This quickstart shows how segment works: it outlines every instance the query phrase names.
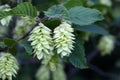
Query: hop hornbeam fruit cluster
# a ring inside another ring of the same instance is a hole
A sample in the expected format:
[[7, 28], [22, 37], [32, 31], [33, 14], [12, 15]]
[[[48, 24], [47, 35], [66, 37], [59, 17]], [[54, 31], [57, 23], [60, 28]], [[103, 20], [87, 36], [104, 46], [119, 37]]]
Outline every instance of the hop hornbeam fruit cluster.
[[15, 57], [10, 54], [11, 53], [0, 52], [0, 78], [3, 80], [7, 80], [5, 79], [12, 80], [12, 76], [16, 77], [14, 76], [16, 75], [19, 68], [18, 65], [18, 63]]
[[99, 45], [98, 43], [98, 48], [101, 52], [101, 56], [102, 54], [103, 56], [109, 54], [113, 51], [114, 47], [114, 43], [115, 41], [114, 37], [110, 35], [111, 36], [103, 36], [100, 40]]
[[48, 55], [53, 55], [52, 49], [53, 51], [53, 45], [52, 47], [53, 44], [52, 39], [50, 35], [51, 34], [51, 30], [47, 27], [41, 23], [39, 23], [39, 25], [33, 29], [29, 38], [28, 41], [31, 41], [31, 46], [33, 47], [34, 51], [33, 52], [35, 57], [36, 55], [38, 59], [41, 59], [47, 56]]
[[50, 76], [50, 72], [48, 67], [44, 66], [44, 65], [39, 68], [36, 74], [36, 80], [50, 80], [50, 77], [52, 77], [52, 80], [66, 80], [66, 76], [64, 70], [63, 64], [59, 64], [56, 66], [58, 66], [56, 70], [57, 71], [51, 71], [52, 75], [53, 76]]
[[70, 24], [69, 24], [66, 22], [62, 22], [61, 24], [54, 29], [53, 33], [53, 37], [50, 35], [52, 34], [50, 29], [43, 24], [44, 23], [39, 23], [39, 25], [34, 28], [31, 32], [31, 36], [30, 34], [28, 41], [31, 41], [31, 46], [32, 46], [34, 50], [33, 52], [35, 57], [36, 55], [38, 59], [42, 59], [46, 57], [47, 56], [55, 55], [54, 54], [53, 50], [57, 50], [57, 54], [61, 55], [61, 57], [65, 56], [69, 56], [71, 52], [71, 49], [72, 51], [74, 46], [73, 45], [74, 41], [75, 37], [74, 39], [74, 34], [72, 32], [74, 31]]
[[55, 46], [57, 49], [57, 53], [61, 55], [61, 57], [65, 56], [69, 56], [71, 52], [72, 49], [73, 51], [73, 45], [74, 41], [73, 40], [75, 39], [73, 33], [72, 35], [73, 29], [70, 24], [68, 24], [65, 22], [63, 22], [63, 23], [59, 25], [59, 26], [54, 29], [54, 38], [53, 36], [54, 40]]

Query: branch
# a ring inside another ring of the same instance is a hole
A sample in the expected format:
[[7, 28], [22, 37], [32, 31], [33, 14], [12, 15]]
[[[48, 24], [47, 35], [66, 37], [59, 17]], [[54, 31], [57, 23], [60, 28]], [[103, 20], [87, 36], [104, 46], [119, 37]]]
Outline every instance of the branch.
[[98, 53], [98, 49], [95, 48], [95, 49], [87, 58], [88, 65], [90, 69], [102, 76], [106, 77], [107, 78], [118, 78], [118, 76], [114, 74], [105, 72], [103, 71], [99, 68], [92, 64], [91, 63], [92, 60], [96, 57]]
[[17, 40], [18, 41], [19, 41], [27, 37], [29, 34], [39, 23], [49, 19], [48, 17], [43, 17], [45, 18], [40, 19], [42, 18], [37, 18], [36, 21], [37, 22], [26, 34]]
[[89, 63], [88, 64], [89, 66], [91, 70], [92, 70], [102, 76], [108, 78], [118, 78], [118, 76], [114, 74], [105, 72], [100, 69], [94, 65], [93, 65]]
[[26, 34], [17, 40], [18, 41], [19, 41], [27, 37], [32, 30], [39, 24], [37, 22]]
[[91, 63], [92, 60], [98, 55], [99, 51], [97, 47], [96, 46], [96, 41], [93, 37], [92, 40], [92, 41], [94, 48], [93, 52], [90, 53], [90, 55], [88, 55], [87, 60], [88, 65], [90, 69], [102, 76], [106, 77], [107, 78], [118, 78], [118, 76], [114, 74], [105, 72], [99, 68], [92, 64]]

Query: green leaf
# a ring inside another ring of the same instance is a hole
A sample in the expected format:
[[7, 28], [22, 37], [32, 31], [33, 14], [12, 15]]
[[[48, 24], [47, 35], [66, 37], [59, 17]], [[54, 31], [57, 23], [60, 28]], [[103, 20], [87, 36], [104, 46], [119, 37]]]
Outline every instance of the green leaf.
[[24, 47], [25, 51], [31, 55], [33, 52], [32, 53], [33, 50], [29, 42], [27, 41], [23, 41], [19, 44], [23, 47]]
[[51, 7], [45, 12], [45, 15], [51, 18], [60, 18], [67, 19], [68, 17], [68, 12], [66, 8], [64, 6], [60, 5], [55, 5]]
[[98, 10], [94, 9], [87, 8], [83, 7], [74, 7], [73, 9], [72, 7], [69, 11], [70, 21], [74, 23], [75, 24], [82, 25], [80, 26], [92, 24], [93, 23], [97, 21], [103, 20], [104, 19], [100, 12]]
[[9, 47], [9, 52], [13, 54], [14, 55], [18, 54], [17, 53], [17, 49], [14, 47], [10, 48]]
[[7, 45], [8, 47], [12, 47], [16, 44], [18, 43], [15, 41], [15, 40], [7, 38], [3, 38], [5, 39], [3, 40], [6, 46]]
[[45, 24], [43, 25], [49, 26], [50, 29], [53, 29], [57, 27], [55, 26], [59, 26], [61, 23], [61, 21], [59, 20], [47, 20], [43, 22]]
[[56, 4], [56, 5], [61, 3], [61, 0], [32, 0], [33, 5], [35, 5], [37, 9], [37, 10], [41, 11], [45, 11], [50, 7]]
[[9, 11], [1, 11], [0, 14], [0, 19], [4, 18], [10, 15], [15, 15], [24, 16], [28, 16], [33, 17], [33, 18], [37, 16], [37, 11], [35, 7], [30, 3], [28, 2], [23, 2], [25, 3], [21, 3], [11, 10]]
[[95, 33], [103, 35], [108, 35], [109, 34], [108, 31], [101, 27], [97, 25], [92, 25], [82, 26], [76, 25], [78, 26], [74, 26], [75, 29], [79, 31], [84, 31], [88, 32]]
[[11, 15], [10, 11], [0, 11], [0, 19], [4, 18], [10, 15]]
[[84, 6], [84, 5], [86, 2], [86, 0], [67, 0], [67, 2], [65, 2], [64, 6], [68, 9], [69, 9], [76, 6]]
[[79, 37], [77, 37], [75, 41], [74, 47], [75, 46], [73, 51], [71, 55], [70, 54], [69, 59], [70, 63], [76, 67], [83, 69], [88, 68], [86, 59], [83, 45], [83, 39], [82, 39]]

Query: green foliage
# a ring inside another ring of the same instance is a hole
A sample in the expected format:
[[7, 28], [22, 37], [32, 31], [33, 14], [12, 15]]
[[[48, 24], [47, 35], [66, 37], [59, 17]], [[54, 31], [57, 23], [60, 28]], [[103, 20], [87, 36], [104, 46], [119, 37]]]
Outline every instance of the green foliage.
[[95, 33], [103, 35], [108, 35], [109, 34], [108, 31], [101, 27], [97, 25], [96, 25], [92, 24], [94, 25], [89, 25], [83, 26], [75, 25], [74, 28], [79, 31], [83, 31], [88, 32]]
[[17, 41], [13, 40], [14, 39], [4, 38], [4, 40], [3, 40], [6, 46], [7, 45], [9, 47], [13, 47], [16, 43], [17, 45]]
[[32, 54], [32, 50], [33, 50], [29, 42], [27, 41], [23, 41], [19, 43], [21, 47], [22, 46], [24, 48], [27, 53], [31, 55]]
[[87, 8], [83, 7], [74, 7], [69, 10], [70, 21], [74, 23], [75, 24], [82, 25], [80, 26], [84, 25], [88, 25], [93, 23], [97, 21], [103, 20], [104, 19], [100, 12], [98, 10], [94, 9]]
[[62, 1], [60, 0], [32, 0], [33, 5], [35, 5], [38, 11], [42, 11], [46, 10], [50, 7], [54, 5], [58, 4]]
[[[101, 16], [101, 12], [96, 9], [91, 9], [95, 7], [93, 5], [92, 8], [87, 8], [82, 6], [86, 6], [86, 1], [88, 0], [68, 0], [64, 3], [62, 3], [58, 5], [53, 5], [53, 3], [59, 2], [59, 0], [53, 0], [49, 1], [50, 3], [50, 5], [44, 2], [48, 1], [46, 0], [42, 1], [36, 0], [30, 2], [32, 2], [33, 3], [26, 2], [22, 3], [23, 1], [15, 7], [9, 11], [0, 11], [0, 19], [4, 18], [8, 16], [26, 16], [30, 17], [32, 20], [29, 21], [30, 23], [34, 23], [36, 16], [38, 21], [36, 21], [36, 23], [41, 22], [46, 26], [43, 26], [47, 29], [48, 28], [50, 28], [51, 31], [49, 36], [51, 37], [51, 43], [53, 40], [53, 43], [50, 47], [52, 53], [54, 53], [54, 55], [50, 56], [48, 53], [42, 60], [42, 64], [45, 66], [43, 66], [39, 69], [38, 76], [38, 80], [50, 80], [48, 79], [52, 76], [53, 80], [66, 80], [65, 77], [66, 79], [63, 69], [64, 71], [63, 67], [59, 66], [61, 60], [58, 59], [62, 59], [57, 53], [55, 49], [57, 48], [55, 48], [51, 49], [51, 48], [55, 46], [56, 44], [54, 40], [54, 34], [58, 33], [59, 31], [54, 32], [55, 28], [61, 24], [62, 22], [66, 22], [67, 23], [75, 29], [75, 38], [74, 45], [70, 45], [75, 47], [74, 48], [74, 49], [70, 55], [70, 56], [66, 57], [66, 62], [69, 62], [74, 66], [81, 69], [85, 69], [88, 68], [85, 52], [84, 45], [85, 39], [83, 39], [84, 35], [81, 35], [82, 32], [89, 33], [95, 33], [103, 35], [108, 35], [109, 33], [104, 29], [96, 24], [92, 24], [96, 22], [104, 19], [102, 15]], [[36, 40], [38, 37], [43, 38], [44, 36], [40, 37], [41, 34], [40, 34], [38, 35], [36, 34], [40, 31], [37, 28], [35, 31], [35, 37], [32, 37], [32, 39], [36, 38], [33, 44], [34, 45], [35, 44], [44, 43], [45, 45], [41, 44], [36, 47], [34, 47], [38, 49], [33, 50], [29, 42], [25, 40], [26, 41], [21, 41], [19, 42], [15, 41], [14, 39], [4, 38], [3, 42], [0, 42], [0, 47], [3, 48], [9, 48], [5, 51], [9, 51], [9, 52], [14, 54], [15, 55], [19, 50], [18, 54], [20, 53], [20, 57], [22, 55], [21, 53], [27, 53], [31, 55], [26, 55], [28, 56], [32, 55], [33, 52], [38, 51], [44, 47], [46, 48], [49, 45], [46, 45], [48, 43], [49, 43], [47, 39], [46, 42], [41, 42], [41, 41], [45, 41], [44, 39], [40, 41], [40, 40], [41, 39]], [[28, 19], [27, 20], [20, 23], [19, 23], [20, 19], [19, 21], [20, 18], [17, 17], [16, 23], [21, 24], [20, 26], [24, 26], [23, 31], [19, 33], [23, 33], [24, 29], [26, 34], [22, 36], [28, 36], [30, 31], [29, 32], [29, 28], [27, 32], [27, 26], [29, 26], [28, 24], [24, 25], [23, 23], [28, 21]], [[73, 35], [73, 37], [69, 37], [69, 35], [66, 39], [66, 41], [69, 40], [65, 43], [67, 44], [70, 40], [67, 38], [72, 38], [74, 39], [74, 35], [72, 34], [71, 33], [73, 32], [72, 29], [66, 28], [70, 33], [66, 32], [64, 30], [65, 34], [62, 38], [66, 37], [66, 35], [66, 34]], [[47, 9], [46, 8], [51, 5], [52, 3], [53, 6], [49, 8], [48, 9], [47, 11], [43, 11], [39, 13], [41, 15], [37, 16], [37, 13], [38, 11], [39, 10]], [[18, 42], [19, 43], [20, 46], [24, 48], [24, 50], [23, 51], [19, 51], [22, 49], [17, 50], [15, 46]], [[58, 45], [59, 47], [59, 42], [63, 43], [65, 40], [60, 39], [62, 40], [58, 41]], [[22, 63], [22, 58], [24, 59], [25, 56], [25, 58], [27, 57], [23, 54], [23, 55], [21, 59], [21, 65]], [[63, 28], [60, 29], [58, 28], [61, 32], [62, 36], [63, 34]], [[40, 54], [46, 52], [45, 50], [42, 52], [43, 51], [41, 51], [36, 54], [40, 53]], [[43, 34], [46, 33], [48, 33], [49, 29], [48, 31], [43, 31], [42, 35]], [[32, 4], [35, 4], [33, 5], [37, 6], [38, 10], [33, 6]], [[31, 64], [29, 61], [33, 61], [35, 60], [31, 59], [27, 62]], [[60, 48], [62, 49], [63, 48], [68, 46], [64, 46]], [[17, 31], [20, 31], [19, 27]], [[59, 35], [57, 39], [61, 37], [60, 36]], [[68, 48], [66, 51], [67, 53], [67, 50], [70, 52]], [[12, 23], [12, 21], [10, 24], [11, 27]], [[67, 27], [65, 24], [64, 28]], [[46, 36], [44, 37], [48, 38], [48, 36]], [[52, 1], [56, 1], [57, 2], [52, 2]], [[43, 8], [43, 4], [44, 5], [45, 7]], [[33, 29], [36, 25], [32, 28]], [[50, 53], [50, 51], [47, 52], [49, 53]], [[46, 6], [45, 5], [49, 5], [48, 6]], [[40, 7], [41, 5], [42, 7], [42, 8]], [[25, 19], [26, 18], [22, 19], [25, 20]], [[52, 72], [52, 75], [49, 75], [51, 74]], [[52, 71], [51, 73], [49, 72]]]
[[15, 45], [18, 43], [18, 42], [13, 39], [5, 38], [4, 39], [2, 44], [3, 46], [2, 45], [3, 48], [8, 47], [7, 51], [8, 51], [14, 55], [18, 54], [17, 53], [17, 50]]
[[33, 7], [31, 3], [27, 2], [23, 3], [21, 3], [16, 7], [9, 11], [4, 11], [0, 12], [0, 19], [4, 18], [10, 15], [15, 15], [24, 16], [28, 16], [33, 17], [33, 18], [37, 16], [37, 11], [35, 7], [34, 6]]
[[49, 10], [45, 12], [45, 15], [51, 18], [58, 18], [68, 20], [75, 24], [82, 25], [88, 25], [93, 23], [97, 21], [103, 20], [104, 19], [100, 12], [98, 10], [94, 9], [87, 8], [79, 6], [71, 8], [69, 11], [63, 6], [59, 5], [60, 6], [55, 5], [53, 6], [48, 9]]
[[69, 0], [65, 2], [64, 6], [68, 9], [69, 9], [76, 6], [84, 6], [86, 2], [86, 0]]
[[67, 19], [68, 18], [68, 14], [67, 10], [64, 6], [60, 5], [55, 5], [51, 7], [45, 12], [45, 15], [51, 18], [56, 18]]
[[85, 55], [83, 44], [84, 43], [82, 38], [79, 36], [78, 35], [75, 41], [74, 47], [75, 45], [75, 47], [72, 53], [69, 57], [69, 59], [70, 63], [76, 67], [83, 69], [88, 68]]
[[14, 55], [18, 54], [17, 53], [17, 51], [16, 47], [11, 47], [10, 49], [9, 47], [9, 52], [13, 54]]

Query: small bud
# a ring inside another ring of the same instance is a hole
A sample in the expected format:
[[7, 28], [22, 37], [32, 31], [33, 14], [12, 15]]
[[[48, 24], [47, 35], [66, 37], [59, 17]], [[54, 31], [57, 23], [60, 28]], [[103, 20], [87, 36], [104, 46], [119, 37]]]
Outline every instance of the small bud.
[[53, 51], [52, 53], [53, 48], [52, 39], [50, 35], [51, 34], [51, 30], [43, 24], [41, 23], [33, 29], [29, 38], [28, 41], [31, 41], [31, 46], [33, 47], [34, 51], [33, 52], [35, 57], [36, 55], [39, 60], [44, 58], [45, 57], [49, 55], [53, 55]]
[[0, 52], [0, 77], [2, 80], [9, 79], [7, 80], [12, 80], [12, 76], [16, 77], [15, 76], [17, 73], [18, 68], [19, 70], [17, 59], [16, 61], [15, 57], [8, 53], [2, 52]]
[[101, 52], [101, 56], [102, 54], [103, 56], [107, 54], [109, 54], [113, 51], [114, 47], [114, 37], [112, 36], [105, 36], [101, 38], [99, 44], [98, 43], [98, 48]]
[[70, 24], [69, 24], [65, 22], [63, 22], [63, 23], [59, 25], [59, 26], [54, 29], [54, 38], [53, 36], [54, 40], [55, 46], [57, 50], [57, 53], [61, 55], [61, 57], [65, 56], [69, 56], [71, 52], [72, 49], [73, 51], [73, 45], [74, 41], [72, 41], [76, 38], [74, 38], [74, 34], [71, 33], [74, 31]]

